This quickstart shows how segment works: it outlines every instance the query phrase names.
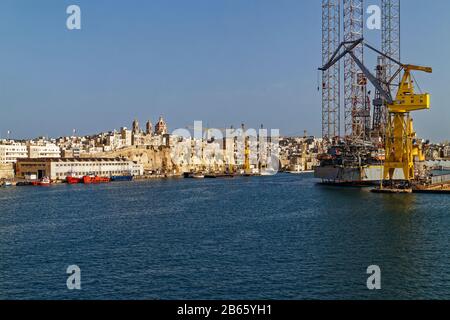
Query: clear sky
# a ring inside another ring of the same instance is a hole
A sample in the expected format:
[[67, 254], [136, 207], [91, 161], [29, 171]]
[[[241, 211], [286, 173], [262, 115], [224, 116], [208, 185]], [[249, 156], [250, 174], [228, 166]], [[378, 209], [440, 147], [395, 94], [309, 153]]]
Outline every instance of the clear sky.
[[[89, 134], [130, 125], [133, 119], [138, 117], [142, 126], [148, 118], [154, 122], [163, 114], [171, 130], [192, 125], [194, 120], [201, 120], [210, 127], [226, 127], [244, 122], [249, 126], [279, 128], [282, 134], [301, 134], [305, 130], [312, 134], [321, 135], [321, 102], [317, 86], [317, 69], [321, 61], [321, 1], [314, 0], [41, 0], [0, 0], [0, 134], [3, 138], [10, 129], [14, 138], [30, 138], [43, 135], [53, 137], [71, 134], [75, 127], [79, 134]], [[446, 97], [450, 92], [450, 0], [402, 0], [402, 60], [408, 63], [428, 65], [434, 67], [434, 75], [417, 75], [422, 90], [432, 93], [432, 110], [414, 113], [415, 125], [420, 136], [439, 141], [450, 138], [450, 107]], [[66, 7], [71, 4], [80, 5], [82, 12], [82, 31], [69, 31], [66, 27]], [[379, 47], [379, 31], [367, 31], [367, 38]], [[378, 0], [366, 1], [366, 5], [377, 4]]]

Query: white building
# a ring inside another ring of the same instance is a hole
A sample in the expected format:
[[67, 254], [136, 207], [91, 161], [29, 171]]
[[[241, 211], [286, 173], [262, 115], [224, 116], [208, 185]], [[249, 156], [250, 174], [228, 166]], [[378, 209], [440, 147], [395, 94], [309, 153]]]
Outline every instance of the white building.
[[56, 158], [48, 159], [43, 158], [39, 159], [18, 159], [16, 166], [16, 176], [23, 177], [34, 175], [39, 178], [47, 176], [54, 180], [64, 180], [67, 176], [80, 177], [87, 175], [96, 175], [106, 177], [128, 175], [138, 176], [144, 173], [143, 165], [129, 160], [118, 158]]
[[27, 158], [28, 156], [28, 151], [26, 145], [19, 143], [10, 142], [7, 144], [1, 144], [0, 147], [0, 163], [15, 163], [18, 158]]
[[47, 144], [37, 145], [31, 145], [33, 144], [28, 145], [28, 157], [31, 158], [57, 158], [61, 157], [61, 150], [57, 145], [50, 143], [45, 143]]

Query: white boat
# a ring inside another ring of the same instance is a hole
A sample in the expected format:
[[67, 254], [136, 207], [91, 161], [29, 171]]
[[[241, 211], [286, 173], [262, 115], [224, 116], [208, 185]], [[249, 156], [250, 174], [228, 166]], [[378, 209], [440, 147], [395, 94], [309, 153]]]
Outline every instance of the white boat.
[[51, 181], [49, 177], [46, 177], [42, 178], [43, 179], [37, 181], [33, 181], [31, 184], [34, 186], [49, 186], [51, 183]]
[[5, 181], [0, 185], [4, 187], [8, 187], [12, 186], [12, 183], [8, 181]]
[[50, 185], [51, 181], [49, 177], [44, 177], [41, 181], [41, 185]]

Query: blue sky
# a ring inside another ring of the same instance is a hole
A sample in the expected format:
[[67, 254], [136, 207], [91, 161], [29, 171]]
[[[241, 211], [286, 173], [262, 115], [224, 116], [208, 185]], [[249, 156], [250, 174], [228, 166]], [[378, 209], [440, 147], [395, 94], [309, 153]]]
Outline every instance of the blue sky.
[[[53, 136], [70, 135], [74, 127], [81, 134], [89, 134], [130, 125], [135, 117], [143, 124], [148, 118], [154, 122], [163, 114], [171, 130], [192, 125], [194, 120], [202, 120], [210, 127], [226, 127], [244, 122], [249, 126], [279, 128], [282, 134], [300, 134], [305, 130], [318, 136], [321, 131], [321, 108], [320, 95], [317, 91], [317, 69], [321, 61], [321, 6], [318, 0], [139, 0], [71, 0], [0, 0], [0, 17], [1, 60], [0, 67], [0, 133], [3, 138], [9, 128], [15, 138], [28, 138], [44, 135]], [[432, 94], [432, 110], [414, 113], [415, 125], [419, 135], [438, 141], [450, 138], [450, 108], [447, 102], [447, 94], [450, 90], [450, 0], [403, 0], [402, 11], [402, 61], [409, 63], [429, 65], [435, 69], [433, 75], [416, 75], [422, 89]], [[69, 31], [66, 27], [66, 7], [71, 4], [80, 5], [82, 12], [82, 31]], [[378, 44], [379, 31], [368, 31], [366, 35], [373, 44]], [[366, 6], [379, 2], [366, 0]]]

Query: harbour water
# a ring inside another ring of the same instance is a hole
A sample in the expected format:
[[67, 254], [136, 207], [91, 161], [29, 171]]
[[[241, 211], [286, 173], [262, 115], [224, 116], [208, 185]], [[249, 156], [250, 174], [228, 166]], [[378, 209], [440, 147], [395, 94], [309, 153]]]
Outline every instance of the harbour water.
[[[6, 188], [0, 190], [0, 299], [371, 299], [450, 298], [450, 197], [439, 195], [380, 195], [370, 193], [368, 189], [336, 188], [316, 185], [312, 175], [296, 175], [280, 174], [273, 177], [199, 180], [187, 179], [129, 182], [104, 185], [62, 185], [47, 187], [28, 187]], [[366, 270], [369, 265], [379, 265], [382, 273], [382, 290], [369, 292], [366, 285], [367, 277]], [[68, 291], [66, 268], [75, 264], [81, 268], [81, 290]]]

